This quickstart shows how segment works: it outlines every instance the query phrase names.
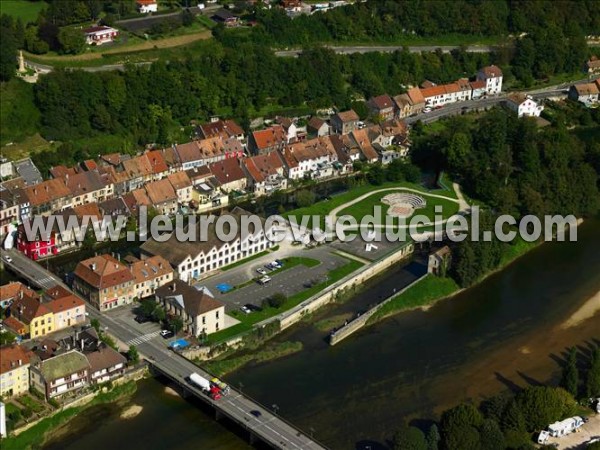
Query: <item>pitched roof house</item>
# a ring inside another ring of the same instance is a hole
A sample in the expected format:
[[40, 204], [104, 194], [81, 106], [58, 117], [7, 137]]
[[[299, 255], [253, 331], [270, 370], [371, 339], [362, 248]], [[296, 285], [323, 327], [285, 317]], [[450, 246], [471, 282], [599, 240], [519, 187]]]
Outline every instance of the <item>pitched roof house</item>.
[[250, 150], [252, 154], [265, 154], [273, 151], [282, 149], [287, 141], [287, 134], [282, 125], [277, 124], [263, 130], [254, 131], [251, 135], [248, 144]]
[[204, 334], [208, 335], [223, 329], [225, 312], [224, 304], [210, 296], [203, 290], [199, 290], [179, 280], [175, 281], [156, 290], [156, 301], [162, 305], [168, 313], [178, 315], [184, 322], [184, 330], [196, 336]]
[[331, 117], [331, 126], [334, 133], [345, 135], [351, 133], [358, 125], [359, 117], [354, 110], [347, 110], [349, 111], [339, 112]]
[[133, 301], [134, 295], [133, 289], [134, 285], [134, 278], [128, 267], [110, 255], [104, 254], [79, 262], [74, 271], [73, 290], [77, 293], [88, 299], [93, 306], [102, 311], [114, 308], [122, 305], [129, 304]]
[[168, 178], [165, 178], [160, 180], [151, 182], [145, 185], [145, 189], [153, 207], [157, 209], [162, 214], [168, 215], [169, 214], [173, 214], [177, 212], [178, 204], [177, 206], [178, 196], [176, 192]]

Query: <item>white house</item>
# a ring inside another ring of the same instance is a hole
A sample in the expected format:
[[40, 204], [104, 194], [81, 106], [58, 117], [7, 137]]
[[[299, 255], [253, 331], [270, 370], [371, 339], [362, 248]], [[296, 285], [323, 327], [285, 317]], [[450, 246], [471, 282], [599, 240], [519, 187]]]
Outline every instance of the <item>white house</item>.
[[486, 82], [486, 92], [489, 94], [497, 94], [502, 92], [502, 86], [503, 74], [500, 68], [494, 65], [490, 65], [492, 66], [487, 66], [480, 69], [477, 75], [477, 80], [482, 80]]
[[[270, 230], [266, 229], [264, 220], [258, 231], [246, 235], [242, 235], [242, 216], [251, 217], [250, 213], [236, 206], [228, 215], [227, 221], [233, 221], [237, 223], [237, 233], [225, 242], [220, 239], [216, 232], [216, 222], [212, 222], [205, 227], [199, 222], [196, 223], [197, 234], [192, 233], [192, 237], [184, 239], [178, 238], [182, 233], [188, 233], [188, 228], [174, 232], [162, 243], [150, 238], [141, 247], [142, 259], [152, 256], [162, 256], [176, 271], [180, 280], [187, 281], [203, 277], [208, 273], [235, 262], [266, 250], [274, 245], [273, 240], [268, 238]], [[254, 231], [250, 224], [248, 232]]]
[[159, 11], [158, 10], [158, 6], [156, 1], [154, 0], [136, 0], [136, 6], [139, 12], [143, 14], [151, 13]]
[[94, 26], [83, 30], [85, 37], [87, 45], [100, 45], [106, 43], [112, 42], [118, 36], [119, 32], [117, 29], [111, 27], [105, 26]]
[[506, 104], [508, 108], [516, 112], [519, 118], [524, 116], [531, 117], [539, 117], [544, 108], [543, 106], [534, 101], [532, 97], [528, 95], [526, 96], [522, 94], [515, 94], [508, 97]]
[[225, 309], [223, 303], [215, 299], [202, 289], [197, 289], [180, 280], [176, 280], [171, 283], [160, 288], [156, 292], [155, 300], [164, 307], [167, 314], [171, 314], [179, 316], [183, 322], [184, 331], [193, 334], [194, 336], [207, 335], [224, 329], [225, 321]]
[[573, 100], [578, 101], [582, 103], [586, 106], [591, 106], [597, 104], [600, 100], [600, 79], [596, 79], [594, 83], [589, 83], [576, 85], [572, 85], [569, 91], [569, 98]]

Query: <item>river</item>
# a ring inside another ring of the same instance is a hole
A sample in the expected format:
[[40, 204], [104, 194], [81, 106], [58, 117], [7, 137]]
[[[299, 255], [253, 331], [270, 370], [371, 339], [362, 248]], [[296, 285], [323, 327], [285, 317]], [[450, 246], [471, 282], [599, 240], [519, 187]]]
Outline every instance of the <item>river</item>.
[[[444, 409], [466, 400], [477, 401], [505, 390], [556, 380], [565, 349], [576, 344], [586, 349], [593, 342], [600, 344], [600, 219], [591, 219], [580, 226], [578, 243], [545, 243], [475, 287], [435, 305], [426, 311], [417, 310], [401, 314], [361, 331], [334, 347], [329, 347], [324, 340], [325, 332], [316, 330], [310, 323], [303, 323], [282, 334], [277, 340], [301, 340], [305, 350], [287, 358], [245, 368], [227, 378], [235, 387], [241, 383], [245, 391], [266, 405], [277, 404], [281, 414], [334, 449], [376, 448], [388, 439], [403, 420], [432, 420]], [[244, 441], [183, 400], [164, 396], [164, 386], [152, 380], [142, 383], [136, 397], [153, 399], [135, 419], [121, 420], [118, 414], [109, 415], [100, 426], [86, 427], [85, 432], [61, 442], [61, 449], [103, 449], [122, 442], [130, 449], [163, 448], [245, 448]], [[377, 297], [379, 284], [386, 284], [397, 275], [392, 271], [355, 299], [363, 305], [369, 296]], [[319, 319], [347, 310], [348, 305], [324, 311]], [[90, 423], [91, 412], [82, 415], [76, 420]]]

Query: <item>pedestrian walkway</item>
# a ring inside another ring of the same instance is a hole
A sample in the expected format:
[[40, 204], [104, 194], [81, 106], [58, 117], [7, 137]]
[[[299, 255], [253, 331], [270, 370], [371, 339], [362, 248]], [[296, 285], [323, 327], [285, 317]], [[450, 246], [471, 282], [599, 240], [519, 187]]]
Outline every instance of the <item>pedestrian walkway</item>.
[[125, 343], [129, 346], [132, 345], [139, 345], [152, 339], [160, 334], [160, 330], [158, 330], [151, 333], [146, 334], [133, 339]]

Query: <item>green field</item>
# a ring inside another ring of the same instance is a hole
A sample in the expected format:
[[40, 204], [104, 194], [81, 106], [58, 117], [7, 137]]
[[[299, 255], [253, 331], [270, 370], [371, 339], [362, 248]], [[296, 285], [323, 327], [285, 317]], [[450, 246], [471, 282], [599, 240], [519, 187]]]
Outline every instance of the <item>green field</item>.
[[408, 309], [424, 306], [450, 295], [459, 290], [459, 287], [453, 279], [439, 277], [429, 274], [417, 284], [411, 287], [384, 305], [369, 319], [369, 323], [376, 322], [389, 315]]
[[[387, 210], [390, 207], [380, 202], [381, 198], [395, 191], [388, 191], [376, 193], [349, 207], [339, 212], [338, 217], [345, 215], [353, 216], [359, 222], [364, 217], [368, 215], [373, 215], [376, 206], [381, 206], [381, 221], [376, 216], [375, 224], [384, 224], [386, 220]], [[426, 207], [415, 210], [413, 216], [418, 215], [423, 215], [428, 217], [429, 221], [434, 222], [435, 210], [435, 206], [442, 206], [441, 216], [445, 219], [458, 212], [458, 204], [451, 200], [447, 200], [439, 198], [427, 196], [424, 192], [422, 195], [427, 202]], [[406, 192], [399, 189], [398, 192]]]
[[364, 194], [374, 191], [382, 189], [398, 187], [405, 187], [421, 191], [424, 194], [434, 194], [446, 196], [450, 198], [455, 198], [455, 192], [441, 189], [428, 191], [421, 186], [416, 184], [405, 182], [387, 182], [377, 186], [367, 184], [355, 187], [341, 194], [334, 196], [328, 200], [323, 200], [315, 203], [307, 207], [299, 208], [289, 211], [284, 214], [286, 218], [292, 216], [300, 217], [304, 215], [309, 215], [327, 216], [333, 209], [351, 201], [356, 198]]
[[11, 0], [0, 0], [0, 14], [6, 14], [15, 18], [20, 18], [23, 22], [25, 24], [29, 22], [35, 22], [38, 16], [39, 12], [43, 10], [48, 4], [44, 1]]

